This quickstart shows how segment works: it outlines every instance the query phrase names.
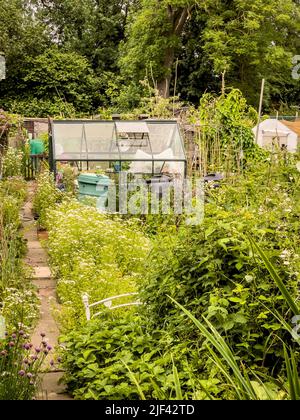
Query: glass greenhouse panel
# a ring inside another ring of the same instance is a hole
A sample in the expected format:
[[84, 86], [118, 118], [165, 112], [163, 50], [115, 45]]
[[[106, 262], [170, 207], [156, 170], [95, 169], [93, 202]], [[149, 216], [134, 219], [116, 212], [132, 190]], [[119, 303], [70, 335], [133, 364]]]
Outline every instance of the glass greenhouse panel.
[[81, 144], [82, 134], [82, 124], [71, 125], [71, 124], [66, 125], [60, 124], [55, 124], [52, 131], [54, 142], [53, 146], [54, 152], [54, 159], [58, 160], [79, 159], [80, 157]]
[[184, 173], [186, 168], [186, 158], [182, 139], [178, 125], [175, 121], [157, 121], [153, 120], [139, 121], [114, 121], [77, 120], [73, 121], [52, 121], [52, 147], [54, 167], [57, 161], [74, 162], [110, 162], [111, 167], [117, 172], [124, 168], [132, 173], [152, 173], [156, 174], [169, 173]]
[[153, 153], [155, 158], [160, 159], [161, 157], [172, 160], [173, 159], [181, 159], [185, 160], [185, 153], [183, 148], [183, 144], [180, 133], [177, 123], [150, 123], [148, 125], [149, 129]]

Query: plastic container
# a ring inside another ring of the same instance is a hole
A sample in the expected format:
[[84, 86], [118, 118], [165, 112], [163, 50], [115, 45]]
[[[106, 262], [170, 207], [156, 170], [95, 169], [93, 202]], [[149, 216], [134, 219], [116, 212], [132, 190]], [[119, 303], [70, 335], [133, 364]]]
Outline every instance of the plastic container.
[[81, 174], [78, 178], [79, 191], [80, 195], [85, 195], [97, 197], [102, 197], [106, 199], [108, 195], [108, 189], [112, 182], [108, 176], [104, 175], [100, 175], [89, 173], [91, 174]]
[[30, 140], [30, 154], [34, 156], [38, 155], [42, 155], [45, 151], [45, 146], [43, 141], [39, 139], [34, 139]]

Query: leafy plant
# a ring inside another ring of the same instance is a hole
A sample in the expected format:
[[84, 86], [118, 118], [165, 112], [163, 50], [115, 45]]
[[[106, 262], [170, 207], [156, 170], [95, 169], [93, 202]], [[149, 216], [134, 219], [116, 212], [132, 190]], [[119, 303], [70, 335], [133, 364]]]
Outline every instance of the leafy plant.
[[34, 198], [33, 209], [35, 213], [38, 217], [40, 227], [45, 228], [47, 221], [47, 212], [50, 208], [54, 208], [57, 203], [62, 200], [62, 195], [60, 191], [56, 188], [54, 180], [52, 174], [46, 170], [43, 170], [39, 175], [37, 181], [37, 189]]
[[[75, 399], [95, 399], [99, 400], [112, 399], [171, 399], [192, 397], [193, 388], [188, 386], [192, 383], [192, 374], [186, 363], [186, 356], [189, 351], [162, 331], [152, 330], [148, 331], [144, 321], [136, 314], [128, 314], [121, 318], [114, 319], [102, 317], [74, 330], [60, 339], [64, 343], [63, 358], [63, 365], [66, 371], [64, 379]], [[173, 356], [169, 353], [171, 347]], [[173, 357], [177, 364], [175, 368]], [[183, 385], [179, 387], [180, 380]]]
[[2, 159], [2, 171], [1, 169], [2, 177], [5, 179], [9, 177], [21, 177], [23, 173], [22, 160], [23, 162], [23, 155], [22, 151], [11, 147], [9, 147]]
[[[142, 310], [152, 326], [166, 329], [183, 340], [191, 340], [198, 345], [203, 342], [203, 337], [198, 335], [193, 324], [186, 321], [181, 312], [166, 299], [167, 294], [191, 311], [196, 318], [204, 315], [219, 331], [223, 331], [236, 356], [263, 373], [271, 369], [279, 373], [284, 362], [281, 340], [289, 339], [289, 334], [278, 319], [278, 312], [288, 323], [289, 307], [272, 279], [268, 276], [266, 266], [253, 259], [253, 251], [244, 232], [249, 233], [261, 246], [268, 247], [267, 255], [295, 301], [298, 296], [298, 276], [300, 263], [298, 249], [298, 238], [296, 233], [299, 228], [298, 204], [294, 198], [294, 186], [299, 176], [294, 171], [294, 165], [281, 166], [280, 162], [276, 165], [269, 186], [266, 176], [267, 166], [261, 162], [243, 175], [223, 183], [217, 190], [207, 188], [204, 222], [200, 225], [192, 227], [183, 225], [169, 226], [165, 232], [159, 232], [153, 239], [152, 253], [145, 263], [144, 273], [140, 280], [139, 289], [143, 303]], [[270, 338], [270, 331], [277, 333]]]

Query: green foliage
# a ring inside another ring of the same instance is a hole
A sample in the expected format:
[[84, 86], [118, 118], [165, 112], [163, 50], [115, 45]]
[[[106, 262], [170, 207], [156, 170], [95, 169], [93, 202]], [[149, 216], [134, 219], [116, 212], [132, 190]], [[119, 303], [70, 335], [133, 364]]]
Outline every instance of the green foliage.
[[76, 111], [73, 104], [67, 102], [61, 98], [57, 97], [51, 99], [32, 97], [25, 99], [24, 98], [18, 99], [8, 99], [5, 106], [13, 112], [26, 116], [45, 117], [52, 116], [68, 118], [74, 118], [76, 114]]
[[69, 193], [74, 196], [76, 192], [76, 182], [78, 175], [78, 170], [73, 167], [69, 165], [64, 164], [62, 165], [58, 165], [57, 169], [58, 171], [58, 177], [60, 180], [60, 185], [63, 191], [67, 193]]
[[26, 247], [25, 242], [20, 232], [21, 223], [20, 218], [20, 210], [27, 195], [26, 185], [23, 179], [17, 178], [10, 178], [5, 181], [0, 181], [0, 314], [5, 317], [7, 326], [17, 328], [20, 323], [25, 326], [32, 326], [37, 316], [38, 300], [33, 290], [33, 285], [26, 279], [29, 277], [22, 261], [26, 251]]
[[[121, 319], [111, 320], [103, 319], [91, 322], [84, 327], [73, 331], [61, 338], [65, 346], [63, 353], [63, 364], [67, 372], [64, 379], [76, 399], [90, 399], [103, 400], [107, 399], [118, 400], [122, 399], [133, 400], [139, 399], [142, 395], [147, 399], [176, 399], [178, 395], [178, 380], [185, 384], [183, 398], [191, 397], [193, 393], [192, 388], [187, 392], [187, 384], [192, 385], [192, 374], [187, 366], [185, 353], [189, 352], [161, 331], [154, 331], [148, 332], [142, 320], [136, 315], [130, 314]], [[180, 373], [174, 368], [173, 358], [170, 352], [166, 351], [167, 346], [171, 347]]]
[[[186, 322], [182, 314], [165, 298], [168, 294], [193, 313], [196, 318], [204, 315], [220, 331], [224, 331], [236, 357], [262, 370], [274, 367], [275, 360], [279, 371], [283, 361], [282, 347], [279, 336], [288, 342], [292, 339], [272, 312], [275, 308], [289, 324], [293, 316], [288, 312], [288, 306], [272, 280], [266, 274], [266, 267], [253, 258], [252, 249], [244, 233], [250, 233], [268, 252], [268, 256], [277, 269], [294, 300], [298, 297], [297, 287], [299, 268], [299, 239], [296, 232], [299, 228], [299, 203], [294, 200], [294, 188], [299, 180], [299, 173], [295, 174], [294, 165], [274, 168], [270, 179], [265, 165], [261, 164], [255, 167], [243, 177], [236, 178], [226, 183], [217, 191], [209, 190], [205, 210], [205, 217], [202, 225], [191, 227], [181, 226], [157, 235], [150, 258], [146, 262], [145, 272], [140, 284], [140, 294], [145, 304], [142, 308], [148, 320], [155, 327], [166, 328], [184, 339], [195, 339], [195, 331], [193, 325]], [[278, 337], [269, 342], [270, 331], [276, 331]]]
[[[98, 213], [95, 209], [70, 201], [49, 212], [48, 226], [50, 231], [49, 246], [52, 268], [58, 279], [58, 293], [63, 304], [60, 322], [67, 334], [60, 339], [66, 344], [64, 355], [66, 374], [65, 379], [72, 394], [78, 399], [171, 399], [175, 398], [216, 399], [298, 399], [297, 364], [299, 360], [299, 351], [292, 334], [292, 304], [298, 299], [299, 257], [299, 203], [296, 199], [299, 192], [300, 178], [296, 156], [278, 156], [274, 159], [264, 162], [253, 162], [243, 174], [229, 178], [217, 189], [207, 188], [204, 221], [200, 226], [188, 226], [171, 216], [160, 230], [161, 218], [155, 224], [151, 217], [138, 221], [121, 220]], [[138, 317], [133, 311], [111, 312], [103, 308], [99, 319], [86, 323], [81, 298], [82, 292], [89, 292], [90, 302], [137, 288], [144, 305], [140, 306]], [[143, 226], [143, 230], [151, 235], [151, 242], [141, 235], [137, 226]], [[255, 239], [257, 248], [248, 241], [249, 233]], [[206, 321], [195, 324], [194, 320], [204, 317]], [[288, 350], [283, 350], [282, 341]]]
[[2, 158], [2, 177], [5, 179], [11, 177], [18, 177], [22, 176], [23, 172], [23, 152], [20, 150], [10, 147], [5, 153], [3, 157]]
[[127, 42], [123, 45], [120, 63], [123, 73], [130, 80], [134, 79], [137, 82], [144, 79], [146, 77], [153, 82], [153, 87], [158, 89], [161, 95], [165, 97], [169, 97], [170, 80], [175, 57], [181, 43], [181, 37], [185, 23], [188, 19], [191, 10], [195, 2], [191, 1], [179, 1], [175, 0], [158, 2], [154, 0], [141, 1], [141, 5], [132, 16], [127, 29], [128, 33]]
[[[284, 390], [280, 390], [279, 385], [283, 388], [284, 384], [279, 382], [276, 384], [272, 383], [272, 378], [266, 378], [270, 381], [264, 383], [253, 371], [247, 372], [246, 368], [238, 363], [235, 355], [224, 339], [208, 320], [204, 318], [204, 324], [195, 318], [189, 311], [172, 299], [173, 302], [185, 313], [198, 329], [205, 338], [207, 350], [216, 365], [226, 380], [228, 387], [233, 388], [234, 400], [266, 400], [291, 399], [295, 399], [292, 391], [288, 396]], [[290, 361], [285, 348], [285, 359], [286, 365], [290, 367]], [[293, 378], [299, 381], [297, 371], [293, 370]], [[293, 354], [292, 357], [293, 369], [295, 366], [295, 359]], [[295, 381], [290, 389], [293, 389], [297, 386]], [[213, 395], [209, 395], [210, 399], [213, 399]], [[211, 344], [217, 353], [210, 347]], [[250, 375], [253, 377], [251, 381]], [[221, 358], [217, 355], [220, 354]]]
[[35, 17], [27, 1], [21, 0], [2, 0], [0, 12], [0, 49], [5, 55], [7, 67], [7, 79], [1, 82], [0, 90], [1, 94], [1, 104], [6, 103], [6, 99], [21, 97], [29, 92], [26, 92], [27, 87], [24, 83], [24, 78], [28, 69], [27, 57], [35, 57], [42, 53], [50, 45], [50, 35], [43, 24]]
[[[51, 99], [55, 102], [61, 98], [65, 103], [73, 105], [75, 108], [84, 112], [88, 112], [92, 110], [93, 101], [97, 101], [97, 92], [98, 88], [97, 79], [93, 73], [87, 60], [81, 56], [75, 53], [65, 53], [53, 48], [47, 51], [43, 54], [34, 59], [29, 63], [31, 68], [28, 72], [24, 80], [31, 88], [31, 95], [38, 99], [42, 99], [46, 97]], [[42, 78], [43, 84], [39, 83]]]
[[56, 188], [53, 176], [54, 175], [45, 170], [39, 174], [37, 181], [37, 190], [35, 196], [34, 195], [33, 209], [35, 213], [39, 220], [39, 224], [41, 228], [45, 228], [47, 223], [47, 211], [50, 209], [55, 207], [57, 203], [62, 200], [62, 193]]
[[230, 6], [221, 2], [217, 4], [213, 1], [206, 1], [206, 10], [209, 16], [202, 36], [205, 41], [203, 49], [209, 61], [213, 63], [215, 73], [220, 75], [224, 70], [229, 84], [242, 90], [247, 97], [251, 104], [257, 104], [259, 99], [259, 88], [262, 76], [266, 79], [265, 104], [268, 105], [270, 99], [280, 102], [286, 93], [284, 86], [297, 90], [297, 86], [291, 78], [291, 59], [297, 52], [299, 28], [299, 4], [291, 0], [269, 0], [265, 2], [258, 0], [250, 2], [243, 0], [230, 2]]
[[[91, 303], [108, 297], [126, 293], [134, 292], [136, 287], [136, 280], [141, 270], [142, 263], [149, 251], [149, 242], [146, 237], [134, 229], [133, 222], [123, 223], [117, 219], [112, 219], [100, 213], [94, 208], [83, 205], [74, 200], [67, 200], [57, 207], [48, 210], [44, 219], [49, 232], [48, 248], [52, 270], [58, 280], [58, 295], [63, 305], [62, 313], [59, 317], [63, 328], [71, 329], [74, 325], [85, 321], [85, 314], [82, 299], [83, 292], [89, 294]], [[125, 297], [120, 303], [128, 302]]]
[[38, 8], [38, 15], [42, 22], [49, 26], [55, 39], [68, 51], [75, 51], [81, 55], [87, 57], [93, 68], [98, 75], [104, 72], [116, 70], [118, 54], [118, 45], [124, 34], [124, 28], [127, 20], [129, 5], [133, 2], [113, 0], [109, 2], [102, 0], [87, 0], [84, 2], [77, 0], [46, 0], [42, 2], [36, 1]]
[[292, 57], [296, 55], [299, 44], [299, 4], [292, 0], [269, 0], [263, 3], [259, 0], [233, 0], [230, 4], [208, 0], [199, 1], [183, 0], [112, 1], [108, 3], [104, 1], [40, 0], [3, 0], [0, 15], [0, 50], [4, 53], [7, 63], [7, 79], [0, 83], [0, 102], [2, 107], [33, 116], [64, 115], [69, 118], [78, 113], [93, 113], [100, 107], [112, 107], [119, 112], [127, 112], [139, 106], [145, 95], [145, 88], [141, 82], [145, 80], [164, 97], [180, 95], [181, 99], [197, 104], [203, 93], [221, 91], [221, 72], [225, 72], [226, 85], [240, 89], [251, 104], [257, 106], [261, 79], [266, 78], [264, 105], [267, 110], [290, 109], [298, 104], [299, 84], [291, 78]]
[[0, 400], [31, 400], [35, 397], [40, 384], [40, 370], [45, 361], [49, 352], [46, 346], [41, 345], [39, 352], [35, 351], [32, 344], [28, 342], [29, 335], [22, 330], [15, 330], [17, 331], [7, 335], [5, 339], [0, 339], [0, 373], [1, 377], [0, 388]]
[[189, 112], [189, 120], [198, 127], [196, 139], [199, 149], [199, 155], [202, 163], [201, 168], [205, 175], [211, 172], [222, 172], [228, 174], [235, 172], [242, 172], [247, 165], [249, 161], [266, 159], [269, 154], [255, 144], [254, 137], [252, 130], [257, 122], [257, 113], [253, 108], [248, 106], [246, 100], [238, 89], [232, 89], [227, 93], [217, 97], [209, 93], [202, 96], [199, 109], [195, 109], [191, 108]]

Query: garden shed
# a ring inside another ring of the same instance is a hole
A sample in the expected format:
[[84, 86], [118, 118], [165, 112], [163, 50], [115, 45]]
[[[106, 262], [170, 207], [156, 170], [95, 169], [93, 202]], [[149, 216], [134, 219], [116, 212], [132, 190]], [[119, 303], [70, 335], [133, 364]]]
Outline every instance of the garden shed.
[[100, 169], [107, 173], [125, 171], [137, 174], [164, 175], [164, 174], [185, 175], [187, 168], [187, 163], [182, 136], [177, 122], [172, 120], [118, 121], [83, 120], [53, 120], [51, 124], [50, 149], [51, 153], [51, 167], [55, 173], [58, 162], [70, 163], [77, 166], [79, 170], [89, 170]]
[[38, 138], [41, 134], [48, 133], [49, 127], [49, 122], [47, 118], [25, 118], [24, 121], [24, 128], [26, 129], [33, 139]]
[[[292, 124], [285, 121], [280, 121], [276, 119], [267, 119], [259, 124], [258, 136], [257, 141], [258, 145], [269, 150], [274, 150], [277, 146], [281, 149], [284, 148], [288, 151], [294, 153], [297, 151], [298, 143], [298, 134], [294, 128], [289, 125]], [[254, 135], [256, 136], [257, 130], [257, 125], [253, 130]]]

